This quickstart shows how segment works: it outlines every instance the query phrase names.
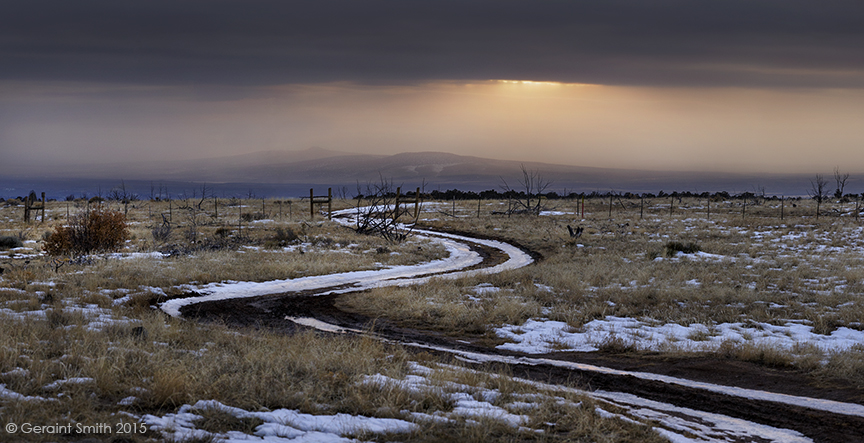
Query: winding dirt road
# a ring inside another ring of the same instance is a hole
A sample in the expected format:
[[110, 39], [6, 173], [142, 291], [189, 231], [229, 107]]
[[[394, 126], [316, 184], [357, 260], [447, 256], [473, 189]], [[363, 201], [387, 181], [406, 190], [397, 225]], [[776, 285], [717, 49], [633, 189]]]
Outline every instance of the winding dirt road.
[[[529, 265], [534, 259], [529, 251], [501, 240], [473, 238], [466, 235], [415, 230], [416, 234], [441, 242], [450, 252], [450, 258], [424, 264], [261, 283], [246, 282], [208, 285], [187, 296], [163, 303], [160, 308], [172, 315], [241, 327], [253, 327], [292, 332], [300, 328], [313, 328], [335, 333], [364, 333], [420, 350], [456, 357], [480, 370], [491, 364], [508, 366], [515, 376], [551, 385], [559, 389], [575, 381], [597, 400], [627, 410], [626, 417], [646, 422], [650, 420], [655, 428], [675, 441], [705, 441], [852, 442], [864, 440], [864, 390], [845, 387], [835, 388], [814, 387], [806, 377], [789, 371], [779, 371], [744, 363], [706, 358], [667, 358], [660, 356], [619, 356], [596, 353], [562, 353], [538, 357], [473, 345], [469, 342], [430, 331], [407, 329], [387, 320], [375, 319], [340, 309], [338, 299], [351, 293], [381, 286], [421, 284], [431, 278], [454, 278], [481, 273], [494, 273]], [[374, 332], [368, 331], [374, 322]]]

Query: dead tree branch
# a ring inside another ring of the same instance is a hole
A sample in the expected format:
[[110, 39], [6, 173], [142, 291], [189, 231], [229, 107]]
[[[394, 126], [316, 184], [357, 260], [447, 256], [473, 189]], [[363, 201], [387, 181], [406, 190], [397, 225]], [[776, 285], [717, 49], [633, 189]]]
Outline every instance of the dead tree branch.
[[520, 166], [522, 176], [518, 181], [519, 187], [518, 191], [510, 186], [505, 179], [501, 178], [502, 183], [501, 188], [507, 196], [508, 200], [508, 214], [528, 214], [539, 215], [542, 208], [542, 195], [551, 184], [551, 181], [546, 180], [538, 170], [529, 170], [523, 165]]
[[[358, 205], [356, 232], [363, 234], [379, 235], [391, 243], [398, 243], [404, 241], [411, 233], [413, 226], [409, 227], [399, 223], [399, 219], [406, 211], [396, 207], [396, 194], [391, 180], [387, 180], [381, 176], [379, 183], [367, 183], [365, 194], [358, 194]], [[366, 200], [363, 206], [360, 205], [362, 200]], [[358, 192], [360, 188], [358, 183]]]

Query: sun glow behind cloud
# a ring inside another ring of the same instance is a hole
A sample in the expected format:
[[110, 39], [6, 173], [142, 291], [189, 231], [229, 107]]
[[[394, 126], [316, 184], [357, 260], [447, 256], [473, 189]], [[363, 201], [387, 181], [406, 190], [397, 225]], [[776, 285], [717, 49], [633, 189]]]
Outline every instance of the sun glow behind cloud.
[[714, 88], [640, 88], [524, 80], [486, 80], [470, 82], [431, 82], [417, 85], [375, 86], [348, 83], [300, 84], [211, 91], [206, 88], [166, 87], [148, 88], [78, 84], [0, 84], [0, 146], [11, 163], [57, 159], [64, 161], [137, 161], [145, 159], [226, 155], [272, 149], [296, 150], [316, 146], [345, 151], [390, 154], [408, 151], [442, 151], [504, 159], [619, 168], [824, 172], [836, 165], [864, 164], [864, 134], [859, 128], [864, 109], [864, 91], [834, 90]]
[[549, 87], [574, 86], [581, 87], [592, 86], [596, 86], [596, 85], [577, 83], [568, 83], [549, 81], [542, 81], [520, 80], [503, 80], [499, 79], [493, 81], [496, 82], [506, 84], [524, 85], [531, 86], [536, 86], [540, 87], [545, 86]]

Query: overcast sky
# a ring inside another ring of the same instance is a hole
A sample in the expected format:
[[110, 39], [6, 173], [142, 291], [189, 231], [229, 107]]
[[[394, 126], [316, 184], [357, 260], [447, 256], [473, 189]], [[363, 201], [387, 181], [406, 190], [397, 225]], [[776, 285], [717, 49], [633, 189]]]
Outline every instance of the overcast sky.
[[776, 0], [600, 1], [412, 0], [384, 1], [35, 1], [6, 2], [0, 15], [0, 161], [7, 169], [36, 161], [79, 162], [188, 158], [278, 149], [297, 150], [315, 146], [353, 152], [388, 153], [430, 150], [521, 160], [624, 168], [828, 172], [836, 165], [856, 173], [864, 170], [864, 2]]

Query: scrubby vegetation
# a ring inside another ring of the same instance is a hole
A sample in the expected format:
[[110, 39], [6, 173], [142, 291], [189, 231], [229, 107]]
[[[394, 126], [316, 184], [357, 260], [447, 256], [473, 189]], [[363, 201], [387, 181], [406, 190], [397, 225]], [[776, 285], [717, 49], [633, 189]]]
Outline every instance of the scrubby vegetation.
[[[0, 262], [0, 388], [1, 425], [27, 420], [49, 424], [63, 416], [90, 423], [121, 420], [137, 423], [146, 414], [163, 417], [199, 400], [214, 400], [249, 412], [286, 408], [312, 414], [346, 414], [413, 420], [421, 426], [408, 434], [362, 434], [360, 439], [414, 441], [662, 441], [652, 427], [631, 423], [596, 410], [620, 412], [580, 394], [555, 392], [510, 378], [506, 373], [475, 372], [442, 357], [407, 352], [404, 348], [362, 337], [334, 337], [310, 333], [285, 336], [262, 330], [237, 330], [176, 320], [154, 310], [151, 304], [213, 282], [273, 280], [430, 261], [447, 255], [443, 249], [413, 236], [401, 242], [360, 234], [331, 222], [272, 214], [244, 221], [240, 207], [219, 207], [218, 214], [195, 208], [194, 218], [165, 202], [135, 202], [124, 220], [120, 207], [89, 211], [96, 218], [66, 217], [65, 203], [48, 203], [48, 223], [24, 226], [18, 207], [0, 208], [0, 236], [17, 240]], [[822, 202], [823, 215], [816, 221], [808, 201], [786, 208], [781, 221], [778, 200], [749, 206], [744, 217], [735, 201], [712, 201], [710, 217], [703, 199], [677, 200], [671, 215], [668, 199], [649, 201], [641, 218], [639, 200], [625, 201], [608, 218], [608, 200], [587, 201], [585, 218], [579, 217], [577, 200], [546, 201], [547, 215], [493, 215], [507, 202], [483, 201], [471, 201], [446, 204], [447, 215], [428, 203], [418, 222], [423, 226], [472, 232], [518, 242], [544, 256], [536, 265], [496, 275], [432, 281], [421, 287], [382, 288], [340, 297], [337, 306], [404, 326], [424, 328], [478, 344], [497, 346], [509, 341], [495, 331], [505, 325], [525, 328], [529, 321], [562, 321], [562, 336], [588, 330], [595, 321], [627, 317], [642, 326], [704, 326], [684, 339], [655, 343], [623, 329], [594, 343], [602, 352], [624, 354], [647, 352], [727, 358], [810, 374], [815, 381], [864, 386], [864, 347], [830, 351], [802, 343], [790, 349], [748, 341], [767, 328], [798, 324], [826, 337], [841, 328], [861, 331], [864, 314], [864, 238], [852, 204]], [[491, 404], [513, 414], [528, 416], [522, 429], [491, 418], [417, 419], [418, 414], [451, 418], [458, 392], [484, 400], [492, 389], [497, 394]], [[261, 420], [200, 407], [196, 427], [214, 433], [255, 431]], [[722, 323], [743, 323], [742, 340], [727, 340], [705, 348], [684, 347], [683, 342], [712, 344]], [[100, 222], [127, 230], [90, 229], [95, 238], [115, 239], [108, 247], [75, 236]], [[128, 437], [133, 442], [166, 438], [156, 431]], [[585, 228], [578, 240], [569, 237], [567, 224]], [[406, 383], [422, 376], [431, 387], [416, 389]], [[557, 351], [573, 350], [564, 338], [550, 346]], [[79, 441], [88, 436], [62, 434], [57, 441]], [[42, 249], [52, 254], [81, 256], [71, 261], [41, 254]]]
[[[608, 200], [587, 200], [585, 219], [579, 218], [580, 201], [552, 201], [548, 216], [488, 216], [507, 202], [484, 201], [481, 217], [477, 217], [477, 201], [464, 203], [453, 217], [442, 217], [431, 210], [422, 223], [441, 229], [451, 229], [510, 239], [542, 253], [544, 259], [534, 266], [493, 276], [437, 281], [421, 287], [382, 288], [342, 299], [343, 307], [391, 319], [401, 324], [437, 330], [456, 336], [473, 336], [477, 342], [499, 345], [508, 341], [497, 332], [503, 324], [517, 330], [530, 320], [563, 322], [562, 337], [582, 331], [595, 335], [594, 348], [610, 351], [696, 353], [803, 370], [818, 378], [841, 377], [856, 386], [864, 386], [863, 373], [843, 369], [829, 376], [839, 366], [821, 364], [829, 361], [844, 360], [843, 368], [856, 367], [848, 360], [864, 363], [858, 348], [823, 348], [796, 344], [789, 337], [792, 325], [803, 324], [810, 333], [823, 335], [864, 330], [864, 304], [864, 232], [852, 202], [836, 202], [821, 207], [834, 216], [815, 219], [815, 202], [797, 201], [782, 208], [779, 201], [748, 202], [747, 215], [741, 216], [741, 203], [733, 200], [712, 201], [710, 213], [705, 199], [675, 199], [671, 215], [669, 199], [646, 200], [641, 218], [639, 198], [617, 205], [609, 219]], [[668, 325], [703, 328], [684, 337], [654, 338], [639, 329]], [[787, 336], [788, 345], [756, 342], [772, 328]], [[625, 328], [607, 336], [600, 327], [617, 330], [611, 319], [633, 319]], [[724, 343], [719, 327], [736, 327], [736, 339]], [[584, 227], [583, 236], [573, 242], [566, 225]], [[563, 339], [548, 348], [565, 351], [573, 348]]]
[[86, 211], [72, 218], [67, 225], [58, 227], [45, 238], [44, 245], [45, 251], [51, 255], [84, 255], [92, 252], [117, 251], [123, 246], [129, 235], [124, 213], [98, 208]]
[[686, 254], [690, 254], [702, 251], [699, 245], [693, 242], [682, 243], [676, 241], [672, 241], [665, 244], [665, 252], [667, 257], [673, 257], [679, 252]]
[[0, 239], [0, 249], [11, 249], [21, 247], [23, 246], [22, 240], [15, 236], [2, 236]]

